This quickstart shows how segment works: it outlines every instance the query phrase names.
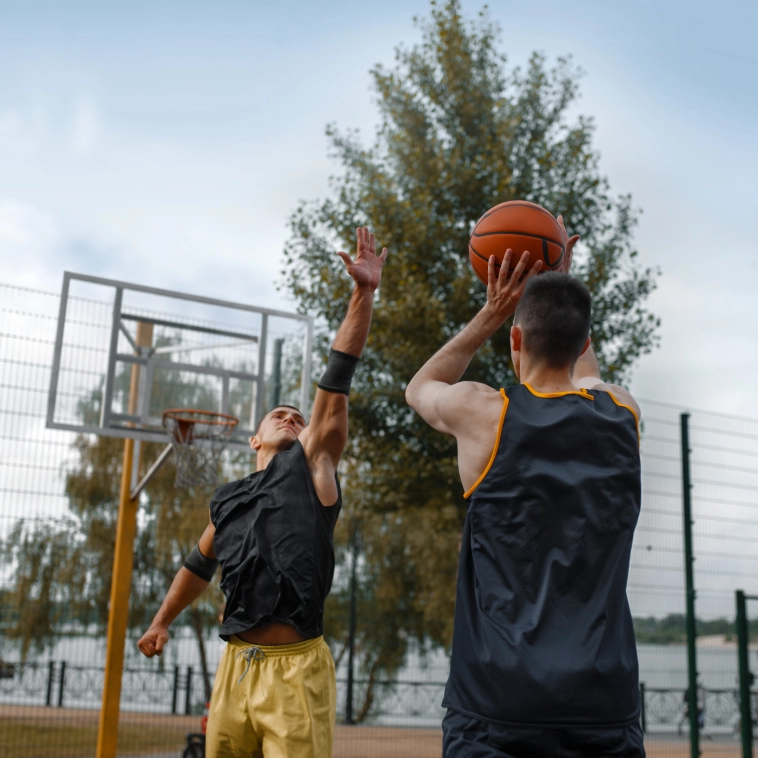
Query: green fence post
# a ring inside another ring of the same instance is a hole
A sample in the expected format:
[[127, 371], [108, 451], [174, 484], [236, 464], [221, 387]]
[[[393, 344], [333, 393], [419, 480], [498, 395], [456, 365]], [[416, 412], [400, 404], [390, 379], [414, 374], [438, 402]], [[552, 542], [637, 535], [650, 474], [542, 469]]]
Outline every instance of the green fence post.
[[51, 660], [50, 662], [49, 660], [48, 675], [46, 697], [46, 706], [52, 706], [53, 687], [55, 674], [55, 662]]
[[174, 669], [173, 683], [172, 696], [172, 702], [171, 711], [172, 715], [176, 715], [177, 711], [178, 695], [179, 689], [180, 667], [175, 664]]
[[185, 711], [185, 715], [191, 715], [192, 699], [192, 682], [193, 670], [191, 666], [187, 666], [186, 683], [186, 690]]
[[681, 427], [682, 485], [683, 499], [683, 527], [685, 562], [686, 600], [686, 616], [688, 679], [689, 684], [687, 695], [690, 734], [691, 758], [700, 758], [699, 743], [698, 706], [697, 698], [698, 680], [696, 653], [695, 597], [693, 564], [694, 564], [692, 536], [691, 491], [689, 433], [689, 413], [684, 413], [680, 415]]
[[58, 703], [58, 707], [63, 707], [65, 683], [66, 668], [67, 664], [65, 660], [60, 663], [60, 678], [59, 682]]
[[735, 594], [736, 600], [736, 628], [738, 644], [738, 657], [739, 677], [741, 737], [743, 758], [753, 758], [753, 744], [751, 698], [750, 688], [753, 678], [749, 669], [749, 655], [748, 651], [749, 635], [746, 607], [746, 597], [744, 591], [738, 589]]

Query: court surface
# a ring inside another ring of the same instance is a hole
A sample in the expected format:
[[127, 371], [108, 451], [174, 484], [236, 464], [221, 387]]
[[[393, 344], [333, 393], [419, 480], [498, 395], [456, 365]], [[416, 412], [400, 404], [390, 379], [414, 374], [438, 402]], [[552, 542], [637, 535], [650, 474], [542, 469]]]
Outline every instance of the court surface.
[[[0, 736], [15, 758], [93, 758], [99, 712], [93, 709], [48, 708], [35, 706], [0, 705]], [[333, 758], [441, 758], [441, 730], [433, 729], [337, 725]], [[199, 716], [175, 716], [129, 712], [121, 712], [119, 756], [134, 758], [180, 758], [186, 732], [199, 730]], [[650, 735], [646, 741], [648, 758], [690, 758], [690, 748], [686, 737]], [[701, 758], [740, 758], [740, 741], [725, 735], [701, 741]]]

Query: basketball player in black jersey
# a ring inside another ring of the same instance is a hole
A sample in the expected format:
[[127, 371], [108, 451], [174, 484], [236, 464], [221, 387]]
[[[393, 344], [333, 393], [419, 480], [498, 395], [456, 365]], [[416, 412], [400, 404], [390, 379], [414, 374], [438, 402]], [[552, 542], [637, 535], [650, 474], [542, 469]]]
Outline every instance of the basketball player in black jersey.
[[[490, 258], [486, 305], [465, 328], [426, 363], [407, 386], [407, 401], [432, 427], [457, 438], [460, 477], [469, 502], [460, 552], [450, 677], [444, 695], [443, 754], [445, 758], [602, 758], [613, 756], [639, 758], [645, 755], [639, 719], [640, 705], [636, 648], [626, 590], [632, 540], [640, 509], [639, 406], [623, 387], [603, 383], [589, 340], [591, 298], [583, 284], [568, 275], [575, 237], [568, 240], [562, 271], [535, 276], [542, 266], [538, 261], [520, 283], [529, 254], [524, 254], [508, 277], [512, 251], [507, 252], [498, 278]], [[520, 384], [500, 391], [479, 383], [459, 381], [474, 354], [512, 315], [511, 356]]]
[[336, 706], [335, 664], [322, 637], [324, 602], [331, 586], [334, 568], [333, 530], [342, 503], [336, 470], [347, 439], [349, 385], [370, 328], [374, 292], [378, 288], [387, 250], [376, 256], [374, 236], [367, 228], [357, 229], [357, 256], [354, 262], [347, 253], [339, 253], [355, 285], [346, 317], [335, 338], [326, 371], [318, 385], [309, 425], [300, 410], [286, 405], [275, 407], [260, 423], [250, 445], [257, 452], [255, 472], [241, 480], [221, 486], [214, 493], [210, 507], [210, 523], [175, 578], [153, 622], [137, 645], [147, 657], [161, 654], [169, 638], [168, 628], [181, 611], [206, 589], [219, 562], [222, 569], [221, 587], [227, 599], [220, 634], [228, 643], [217, 672], [211, 701], [205, 758], [327, 758], [331, 756]]

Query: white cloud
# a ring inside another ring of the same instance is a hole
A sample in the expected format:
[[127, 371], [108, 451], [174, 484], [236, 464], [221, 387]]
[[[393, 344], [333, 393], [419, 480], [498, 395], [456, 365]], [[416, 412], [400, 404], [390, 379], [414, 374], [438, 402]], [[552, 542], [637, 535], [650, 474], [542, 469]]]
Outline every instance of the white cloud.
[[0, 113], [0, 147], [8, 145], [18, 139], [22, 132], [22, 121], [19, 111], [12, 109], [6, 109]]
[[47, 109], [41, 101], [35, 101], [25, 107], [8, 107], [0, 111], [0, 151], [21, 151], [40, 146], [44, 143], [49, 133], [49, 118]]
[[20, 252], [47, 247], [59, 236], [52, 218], [46, 214], [31, 206], [13, 202], [0, 203], [0, 248], [7, 251], [9, 247]]
[[61, 275], [64, 270], [82, 271], [97, 274], [101, 259], [109, 260], [118, 257], [118, 251], [113, 242], [105, 242], [91, 229], [82, 229], [71, 225], [58, 216], [34, 206], [11, 199], [0, 199], [0, 282], [56, 292], [60, 286]]
[[96, 103], [89, 95], [81, 95], [75, 100], [72, 129], [72, 146], [75, 154], [83, 154], [88, 152], [94, 144], [100, 130], [100, 118]]
[[40, 287], [59, 280], [60, 276], [59, 266], [56, 262], [56, 251], [61, 242], [62, 234], [53, 218], [35, 207], [16, 202], [0, 200], [0, 260], [3, 281], [22, 286]]

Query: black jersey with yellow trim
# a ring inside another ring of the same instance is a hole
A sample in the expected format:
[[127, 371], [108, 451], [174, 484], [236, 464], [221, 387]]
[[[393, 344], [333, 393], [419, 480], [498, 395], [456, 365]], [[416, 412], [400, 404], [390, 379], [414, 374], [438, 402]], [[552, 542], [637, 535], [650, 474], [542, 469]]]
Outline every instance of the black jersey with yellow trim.
[[302, 444], [296, 440], [292, 447], [275, 455], [264, 470], [252, 473], [243, 479], [223, 485], [215, 491], [210, 506], [210, 518], [215, 527], [214, 550], [222, 568], [221, 588], [227, 598], [220, 635], [225, 641], [234, 635], [275, 621], [290, 624], [306, 639], [323, 635], [324, 602], [331, 588], [335, 564], [333, 533], [341, 505], [340, 482], [335, 478], [338, 494], [337, 503], [324, 505], [319, 501]]
[[637, 417], [605, 390], [579, 390], [563, 393], [542, 394], [525, 384], [504, 390], [499, 434], [488, 466], [479, 481], [466, 493], [469, 502], [460, 554], [451, 667], [443, 705], [482, 720], [508, 724], [599, 727], [620, 726], [634, 722], [640, 711], [637, 654], [626, 590], [633, 534], [640, 513], [641, 489]]

